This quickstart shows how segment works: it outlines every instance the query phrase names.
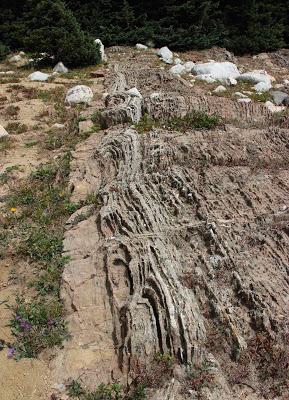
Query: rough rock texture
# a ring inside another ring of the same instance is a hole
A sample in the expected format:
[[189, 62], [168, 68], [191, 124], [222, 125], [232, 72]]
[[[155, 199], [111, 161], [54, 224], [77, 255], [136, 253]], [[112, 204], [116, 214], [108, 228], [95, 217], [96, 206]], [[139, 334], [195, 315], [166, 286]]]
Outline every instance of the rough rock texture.
[[[104, 382], [119, 381], [129, 383], [135, 359], [149, 364], [157, 352], [170, 353], [175, 361], [173, 375], [164, 387], [148, 390], [149, 399], [206, 399], [217, 400], [274, 398], [284, 400], [283, 393], [272, 394], [271, 387], [275, 382], [268, 378], [262, 380], [260, 370], [262, 363], [257, 356], [259, 333], [276, 341], [288, 321], [289, 266], [288, 201], [288, 154], [289, 130], [271, 124], [268, 109], [259, 103], [242, 104], [226, 98], [203, 96], [189, 90], [186, 81], [174, 78], [164, 71], [138, 68], [127, 70], [120, 67], [112, 72], [107, 84], [109, 95], [104, 113], [109, 129], [96, 133], [79, 145], [74, 153], [70, 180], [73, 201], [83, 200], [92, 192], [97, 198], [96, 204], [81, 209], [68, 221], [64, 244], [65, 253], [71, 260], [64, 270], [62, 293], [68, 315], [67, 320], [71, 338], [54, 361], [54, 371], [58, 379], [80, 378], [89, 386]], [[212, 131], [191, 130], [184, 133], [153, 128], [148, 134], [140, 134], [132, 127], [114, 124], [127, 121], [125, 90], [136, 85], [144, 97], [137, 104], [154, 118], [184, 115], [193, 109], [220, 113], [226, 121], [224, 125]], [[198, 371], [206, 364], [201, 373], [209, 373], [208, 385], [197, 384], [189, 370]], [[159, 96], [149, 96], [157, 91]]]
[[77, 85], [68, 90], [65, 101], [66, 102], [70, 104], [76, 104], [85, 103], [87, 104], [91, 102], [93, 98], [93, 93], [90, 87], [89, 87], [85, 85]]

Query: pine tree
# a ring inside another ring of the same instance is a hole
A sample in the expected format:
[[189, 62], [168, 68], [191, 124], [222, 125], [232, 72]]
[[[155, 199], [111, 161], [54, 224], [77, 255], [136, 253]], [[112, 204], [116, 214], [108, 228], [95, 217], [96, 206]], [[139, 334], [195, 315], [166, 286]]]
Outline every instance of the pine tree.
[[96, 64], [100, 62], [100, 55], [98, 46], [94, 43], [93, 39], [82, 31], [78, 22], [72, 13], [61, 0], [45, 0], [39, 1], [32, 0], [30, 4], [30, 9], [25, 16], [27, 31], [27, 36], [24, 43], [27, 50], [34, 53], [37, 57], [41, 53], [47, 53], [46, 59], [55, 62], [61, 61], [70, 66], [75, 67]]

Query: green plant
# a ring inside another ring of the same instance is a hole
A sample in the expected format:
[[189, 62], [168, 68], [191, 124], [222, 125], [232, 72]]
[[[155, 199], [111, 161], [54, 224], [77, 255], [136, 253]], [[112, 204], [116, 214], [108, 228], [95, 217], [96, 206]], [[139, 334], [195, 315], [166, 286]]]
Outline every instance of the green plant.
[[26, 124], [22, 124], [19, 122], [12, 122], [8, 123], [5, 129], [11, 134], [21, 134], [27, 132], [28, 128]]
[[165, 120], [156, 120], [145, 114], [139, 122], [134, 128], [140, 133], [145, 133], [149, 131], [154, 128], [160, 128], [179, 131], [184, 132], [191, 129], [212, 129], [219, 125], [222, 119], [216, 114], [209, 115], [203, 112], [199, 111], [193, 111], [182, 117], [177, 116], [171, 117]]
[[[73, 67], [96, 64], [100, 62], [100, 56], [99, 47], [88, 34], [83, 31], [72, 13], [61, 0], [44, 0], [40, 1], [32, 0], [30, 9], [26, 16], [27, 26], [27, 35], [25, 39], [25, 47], [35, 54], [37, 58], [42, 58], [42, 61], [51, 63], [53, 58], [53, 63], [61, 61], [67, 65]], [[39, 54], [46, 53], [45, 59]]]
[[64, 337], [67, 336], [66, 329], [62, 321], [62, 305], [60, 301], [52, 299], [45, 301], [41, 298], [40, 300], [35, 300], [31, 302], [27, 302], [23, 297], [18, 296], [16, 299], [16, 305], [12, 307], [9, 307], [13, 312], [9, 325], [13, 334], [17, 340], [13, 345], [14, 353], [16, 358], [27, 357], [29, 358], [37, 356], [43, 349], [52, 347], [61, 344]]
[[0, 61], [4, 60], [6, 56], [7, 56], [9, 52], [9, 48], [4, 44], [1, 41], [0, 44]]

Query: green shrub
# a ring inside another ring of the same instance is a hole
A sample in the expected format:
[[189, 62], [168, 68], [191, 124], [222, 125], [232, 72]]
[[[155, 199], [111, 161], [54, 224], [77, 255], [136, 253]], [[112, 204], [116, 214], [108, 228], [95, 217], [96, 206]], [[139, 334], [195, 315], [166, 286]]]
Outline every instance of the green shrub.
[[9, 48], [1, 42], [0, 43], [0, 60], [1, 62], [4, 58], [5, 60], [5, 58], [9, 52]]
[[32, 1], [32, 7], [26, 16], [27, 36], [25, 40], [25, 48], [29, 51], [33, 53], [35, 58], [42, 58], [42, 62], [56, 63], [61, 61], [68, 66], [73, 67], [77, 67], [97, 64], [101, 61], [99, 49], [99, 45], [95, 44], [92, 38], [81, 30], [80, 26], [72, 13], [61, 0], [43, 0], [39, 2]]

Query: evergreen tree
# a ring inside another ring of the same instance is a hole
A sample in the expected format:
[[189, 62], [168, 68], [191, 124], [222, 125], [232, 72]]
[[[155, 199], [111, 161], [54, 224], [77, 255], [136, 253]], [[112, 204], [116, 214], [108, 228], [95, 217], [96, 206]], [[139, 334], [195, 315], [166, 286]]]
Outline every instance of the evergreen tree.
[[24, 42], [26, 49], [37, 56], [41, 53], [47, 53], [47, 60], [53, 59], [54, 63], [59, 61], [63, 62], [69, 66], [75, 67], [96, 64], [100, 62], [100, 56], [99, 49], [91, 37], [82, 31], [78, 22], [72, 13], [61, 0], [45, 0], [39, 1], [32, 0], [28, 11], [25, 16], [27, 35]]

